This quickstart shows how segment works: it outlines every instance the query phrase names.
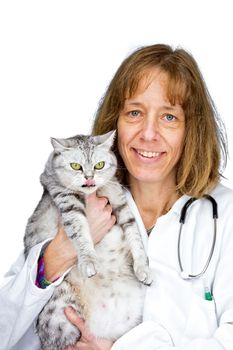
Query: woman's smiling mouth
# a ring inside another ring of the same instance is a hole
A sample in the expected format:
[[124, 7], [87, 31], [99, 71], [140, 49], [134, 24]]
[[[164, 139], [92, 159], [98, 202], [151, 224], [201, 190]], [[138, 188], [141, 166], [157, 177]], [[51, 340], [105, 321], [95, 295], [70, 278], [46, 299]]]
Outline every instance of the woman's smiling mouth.
[[157, 152], [147, 151], [136, 149], [134, 150], [140, 155], [146, 158], [155, 158], [160, 156], [165, 152]]

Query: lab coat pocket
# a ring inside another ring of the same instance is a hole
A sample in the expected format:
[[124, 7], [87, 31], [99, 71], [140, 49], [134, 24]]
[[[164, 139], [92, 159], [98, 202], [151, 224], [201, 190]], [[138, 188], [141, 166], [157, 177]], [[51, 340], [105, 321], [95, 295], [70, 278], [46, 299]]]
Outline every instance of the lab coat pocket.
[[210, 300], [205, 300], [203, 292], [203, 297], [193, 292], [191, 300], [190, 310], [184, 334], [188, 338], [199, 338], [201, 337], [206, 338], [212, 336], [217, 327], [216, 308], [214, 299]]

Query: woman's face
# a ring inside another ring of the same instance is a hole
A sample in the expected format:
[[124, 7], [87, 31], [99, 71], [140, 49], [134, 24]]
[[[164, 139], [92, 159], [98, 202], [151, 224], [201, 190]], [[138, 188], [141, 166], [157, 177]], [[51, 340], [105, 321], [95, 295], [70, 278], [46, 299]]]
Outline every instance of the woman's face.
[[149, 86], [144, 79], [141, 81], [135, 94], [125, 101], [124, 107], [120, 114], [118, 121], [118, 146], [120, 154], [129, 173], [130, 180], [149, 183], [171, 184], [176, 185], [176, 167], [181, 155], [184, 141], [185, 123], [185, 118], [183, 109], [179, 104], [171, 105], [166, 95], [166, 87], [167, 75], [156, 68], [151, 71]]

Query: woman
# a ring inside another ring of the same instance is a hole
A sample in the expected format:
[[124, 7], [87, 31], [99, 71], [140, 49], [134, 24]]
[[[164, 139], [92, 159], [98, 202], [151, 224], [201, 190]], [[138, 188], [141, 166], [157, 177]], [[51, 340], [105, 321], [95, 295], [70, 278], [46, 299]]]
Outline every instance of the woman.
[[[95, 340], [85, 327], [85, 323], [70, 309], [66, 309], [66, 315], [82, 332], [82, 337], [73, 349], [112, 350], [199, 349], [233, 349], [233, 267], [231, 261], [233, 245], [231, 214], [233, 207], [233, 192], [219, 184], [221, 166], [226, 162], [226, 142], [223, 125], [216, 112], [196, 63], [190, 54], [181, 49], [173, 50], [167, 45], [152, 45], [136, 51], [125, 60], [116, 73], [99, 108], [93, 130], [93, 134], [100, 134], [117, 128], [117, 138], [114, 149], [119, 159], [119, 179], [126, 188], [128, 202], [135, 216], [142, 235], [147, 244], [147, 248], [150, 264], [155, 281], [147, 290], [144, 307], [143, 322], [112, 344], [108, 340]], [[51, 281], [64, 274], [77, 258], [62, 228], [46, 249], [44, 257], [46, 278]], [[93, 238], [97, 243], [113, 224], [115, 219], [106, 198], [98, 198], [93, 195], [88, 198], [87, 208], [88, 216], [92, 231], [99, 234]], [[217, 234], [213, 256], [203, 276], [193, 279], [183, 279], [186, 273], [181, 274], [181, 269], [192, 275], [198, 274], [204, 269], [212, 245], [214, 228], [210, 202], [205, 199], [199, 199], [190, 205], [180, 241], [180, 259], [178, 259], [178, 244], [180, 228], [180, 214], [184, 205], [190, 197], [202, 198], [204, 194], [210, 194], [218, 202], [218, 213]], [[56, 284], [60, 283], [61, 277], [45, 289], [39, 291], [33, 283], [26, 288], [27, 280], [25, 276], [21, 279], [21, 288], [26, 296], [20, 315], [26, 315], [27, 294], [34, 287], [34, 302], [39, 304], [37, 308], [30, 303], [35, 319], [42, 305], [46, 303]], [[31, 324], [34, 318], [24, 316], [24, 327], [14, 327], [14, 337], [22, 340], [15, 340], [16, 349], [27, 349], [20, 344], [27, 344], [26, 339], [34, 339]], [[42, 245], [31, 251], [28, 261], [21, 265], [31, 277], [31, 281], [35, 280], [37, 260]], [[17, 284], [19, 273], [14, 275], [5, 287], [5, 292], [9, 293], [10, 285]], [[35, 345], [29, 349], [38, 349]]]

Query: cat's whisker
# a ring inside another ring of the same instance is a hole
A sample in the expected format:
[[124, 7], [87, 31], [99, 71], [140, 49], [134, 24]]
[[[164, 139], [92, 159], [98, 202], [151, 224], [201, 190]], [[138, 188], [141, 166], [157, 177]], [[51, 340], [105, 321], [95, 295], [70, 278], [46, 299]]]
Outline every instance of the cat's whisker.
[[77, 173], [72, 180], [67, 186], [67, 188], [65, 188], [64, 193], [71, 194], [69, 193], [73, 190], [72, 189], [77, 182], [77, 180], [79, 177], [79, 176]]
[[[107, 184], [105, 185], [107, 188], [111, 188], [112, 186], [110, 185], [117, 183], [114, 181], [109, 180]], [[125, 186], [118, 182], [119, 186], [121, 186], [122, 189], [126, 188], [125, 187]]]

